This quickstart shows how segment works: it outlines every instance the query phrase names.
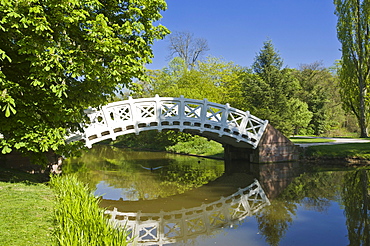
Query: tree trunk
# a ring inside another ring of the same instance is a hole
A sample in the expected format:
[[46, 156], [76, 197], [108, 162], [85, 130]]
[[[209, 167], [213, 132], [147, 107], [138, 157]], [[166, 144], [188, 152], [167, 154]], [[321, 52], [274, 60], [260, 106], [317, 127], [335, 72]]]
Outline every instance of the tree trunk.
[[360, 138], [366, 138], [368, 137], [367, 124], [368, 123], [366, 119], [366, 111], [365, 100], [367, 92], [366, 86], [364, 82], [362, 77], [360, 77], [359, 80], [359, 86], [360, 92], [359, 101], [360, 99], [359, 106], [359, 124], [361, 133], [360, 134]]

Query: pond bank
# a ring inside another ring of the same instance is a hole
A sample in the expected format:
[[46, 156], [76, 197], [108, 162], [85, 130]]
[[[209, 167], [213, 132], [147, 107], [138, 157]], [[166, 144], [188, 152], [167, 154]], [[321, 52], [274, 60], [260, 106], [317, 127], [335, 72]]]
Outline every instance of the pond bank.
[[[301, 154], [300, 157], [299, 162], [304, 163], [308, 163], [312, 165], [329, 165], [349, 167], [353, 167], [370, 165], [370, 140], [353, 139], [341, 139], [334, 142], [318, 143], [296, 144], [300, 149]], [[130, 148], [138, 151], [163, 152], [179, 155], [192, 156], [202, 158], [221, 160], [224, 160], [223, 156], [210, 156], [204, 155], [163, 151], [154, 150], [146, 148]], [[120, 148], [128, 148], [121, 146], [114, 146]]]
[[370, 161], [369, 159], [365, 159], [353, 157], [354, 158], [344, 157], [329, 157], [323, 156], [321, 157], [304, 157], [300, 159], [301, 164], [302, 163], [307, 163], [313, 165], [331, 165], [336, 166], [355, 167], [366, 166], [370, 165]]
[[300, 145], [301, 149], [301, 162], [307, 162], [313, 164], [326, 164], [346, 166], [365, 166], [370, 164], [370, 141], [363, 139], [342, 139], [330, 138], [335, 140], [335, 142], [317, 143], [313, 143]]

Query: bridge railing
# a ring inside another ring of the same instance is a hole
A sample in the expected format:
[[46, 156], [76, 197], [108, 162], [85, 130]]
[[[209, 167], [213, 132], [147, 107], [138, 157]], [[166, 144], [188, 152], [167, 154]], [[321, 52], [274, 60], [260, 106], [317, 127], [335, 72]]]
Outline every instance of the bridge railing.
[[121, 212], [116, 209], [104, 212], [111, 216], [111, 222], [118, 227], [124, 227], [130, 234], [128, 240], [133, 239], [135, 243], [142, 245], [164, 245], [181, 241], [186, 241], [201, 235], [209, 235], [214, 231], [226, 226], [232, 227], [243, 219], [256, 213], [266, 206], [271, 204], [259, 183], [256, 179], [252, 184], [227, 197], [223, 197], [219, 200], [208, 204], [203, 204], [198, 207], [168, 212], [162, 211], [158, 213], [126, 212]]
[[164, 97], [160, 97], [157, 95], [153, 98], [146, 98], [134, 99], [130, 97], [128, 100], [111, 103], [98, 109], [90, 108], [84, 111], [88, 116], [91, 123], [84, 127], [84, 133], [76, 134], [70, 137], [68, 141], [73, 141], [77, 139], [83, 139], [88, 147], [97, 142], [107, 139], [111, 139], [115, 140], [117, 136], [132, 133], [138, 134], [142, 131], [151, 130], [156, 130], [161, 131], [166, 129], [191, 130], [201, 133], [206, 132], [216, 133], [219, 137], [227, 136], [233, 138], [237, 142], [245, 142], [256, 148], [268, 122], [260, 119], [250, 114], [249, 111], [245, 112], [232, 107], [228, 104], [224, 105], [210, 102], [206, 99], [202, 100], [189, 99], [182, 96], [180, 98]]

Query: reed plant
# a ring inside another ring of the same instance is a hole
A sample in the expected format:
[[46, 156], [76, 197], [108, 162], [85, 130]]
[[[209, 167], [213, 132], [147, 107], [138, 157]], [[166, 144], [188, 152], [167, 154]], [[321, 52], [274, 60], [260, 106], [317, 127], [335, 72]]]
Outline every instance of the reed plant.
[[56, 195], [55, 214], [56, 223], [55, 230], [55, 244], [65, 246], [102, 246], [127, 245], [127, 232], [122, 228], [115, 228], [104, 214], [104, 210], [99, 207], [99, 201], [87, 187], [87, 186], [78, 180], [76, 176], [72, 175], [67, 175], [58, 177], [52, 177], [50, 183], [54, 190]]

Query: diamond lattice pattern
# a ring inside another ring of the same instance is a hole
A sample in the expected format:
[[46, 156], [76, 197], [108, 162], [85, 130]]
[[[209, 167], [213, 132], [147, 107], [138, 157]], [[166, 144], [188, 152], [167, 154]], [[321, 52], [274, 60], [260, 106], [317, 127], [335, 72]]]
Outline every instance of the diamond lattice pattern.
[[202, 105], [201, 107], [201, 105], [189, 104], [185, 104], [184, 111], [186, 117], [193, 118], [200, 118], [201, 110]]
[[179, 107], [178, 103], [163, 103], [161, 107], [161, 115], [167, 118], [170, 117], [174, 117], [178, 116], [179, 112]]
[[141, 118], [150, 118], [155, 117], [155, 105], [153, 104], [140, 104], [142, 105], [138, 105], [137, 108]]
[[223, 110], [220, 108], [212, 107], [208, 107], [207, 110], [207, 115], [206, 113], [207, 120], [218, 122], [221, 122], [222, 114], [223, 114]]

